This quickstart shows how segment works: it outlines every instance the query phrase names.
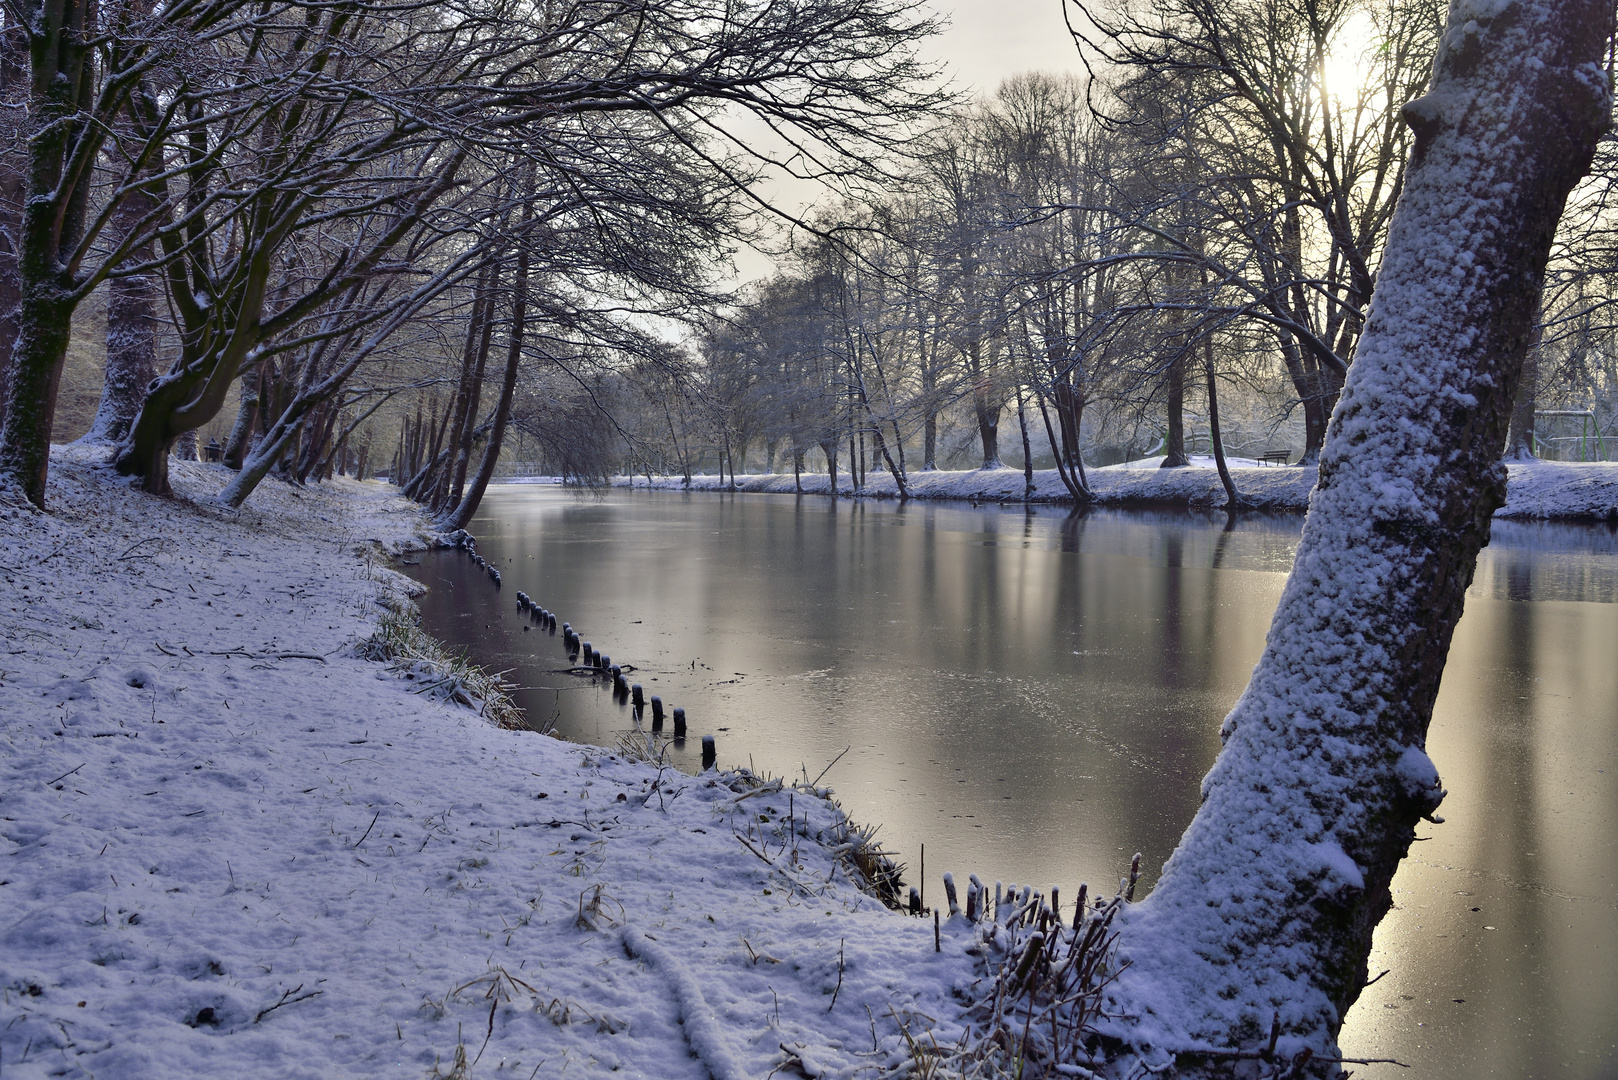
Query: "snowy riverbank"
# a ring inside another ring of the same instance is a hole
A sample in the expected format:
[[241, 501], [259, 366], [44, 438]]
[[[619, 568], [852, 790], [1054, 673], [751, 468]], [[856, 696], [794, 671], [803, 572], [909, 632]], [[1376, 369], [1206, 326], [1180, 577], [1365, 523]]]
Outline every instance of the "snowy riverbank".
[[[1509, 465], [1508, 501], [1495, 516], [1518, 519], [1618, 520], [1618, 463], [1535, 462]], [[1212, 459], [1198, 456], [1188, 468], [1163, 470], [1155, 459], [1086, 471], [1098, 505], [1173, 505], [1207, 508], [1221, 508], [1227, 499]], [[1318, 473], [1314, 467], [1263, 466], [1234, 459], [1230, 469], [1236, 488], [1249, 509], [1274, 512], [1305, 512]], [[906, 477], [911, 497], [923, 499], [954, 499], [984, 502], [1022, 502], [1026, 481], [1021, 469], [988, 470], [915, 472]], [[792, 474], [742, 474], [734, 485], [736, 491], [791, 494], [798, 490]], [[1061, 503], [1071, 498], [1055, 469], [1035, 470], [1033, 501]], [[897, 486], [890, 473], [871, 470], [858, 497], [897, 498]], [[802, 493], [826, 495], [832, 491], [826, 474], [802, 474]], [[694, 476], [688, 485], [694, 490], [731, 490], [730, 482], [715, 476]], [[654, 478], [649, 485], [661, 489], [685, 489], [685, 480], [677, 476]], [[647, 477], [615, 477], [615, 486], [646, 488]], [[851, 495], [847, 473], [838, 475], [838, 494]]]
[[0, 1055], [5, 1077], [422, 1076], [452, 1072], [462, 1054], [473, 1075], [702, 1077], [871, 1075], [908, 1059], [902, 1023], [955, 1041], [962, 994], [982, 970], [974, 927], [946, 919], [938, 953], [931, 922], [893, 914], [848, 882], [848, 828], [829, 801], [794, 790], [772, 791], [737, 773], [691, 777], [526, 732], [500, 731], [471, 708], [429, 700], [386, 665], [356, 658], [352, 650], [415, 585], [382, 565], [386, 555], [420, 546], [418, 515], [386, 485], [343, 482], [302, 491], [267, 482], [239, 515], [205, 501], [226, 479], [221, 467], [174, 462], [175, 501], [139, 494], [98, 465], [99, 452], [57, 448], [52, 463], [49, 515], [0, 505], [8, 535], [0, 655]]

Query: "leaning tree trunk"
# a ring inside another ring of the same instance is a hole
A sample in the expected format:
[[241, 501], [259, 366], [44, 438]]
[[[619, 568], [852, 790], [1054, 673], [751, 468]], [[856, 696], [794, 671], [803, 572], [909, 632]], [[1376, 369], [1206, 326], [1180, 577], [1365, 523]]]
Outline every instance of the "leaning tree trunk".
[[249, 450], [260, 412], [260, 373], [258, 367], [248, 367], [241, 375], [239, 381], [239, 399], [237, 415], [222, 452], [222, 463], [232, 470], [240, 470]]
[[1218, 406], [1217, 385], [1212, 337], [1204, 339], [1204, 369], [1209, 418], [1211, 450], [1215, 459], [1217, 471], [1226, 494], [1226, 511], [1233, 516], [1240, 506], [1240, 497], [1228, 468], [1223, 446]]
[[[446, 531], [465, 528], [473, 517], [491, 479], [501, 450], [510, 415], [521, 358], [525, 331], [530, 255], [527, 243], [519, 243], [515, 279], [513, 283], [512, 320], [508, 335], [508, 352], [505, 372], [489, 438], [479, 469], [456, 506], [439, 521]], [[531, 204], [524, 206], [523, 220], [526, 225], [532, 210]]]
[[1319, 478], [1293, 568], [1252, 681], [1223, 725], [1225, 746], [1203, 785], [1204, 801], [1150, 898], [1124, 918], [1119, 955], [1131, 963], [1108, 991], [1107, 1025], [1154, 1068], [1177, 1055], [1180, 1075], [1231, 1075], [1239, 1062], [1211, 1051], [1263, 1053], [1276, 1015], [1281, 1035], [1274, 1052], [1291, 1075], [1335, 1075], [1336, 1033], [1364, 985], [1372, 931], [1391, 903], [1390, 882], [1421, 818], [1435, 810], [1444, 792], [1423, 746], [1450, 642], [1492, 515], [1506, 494], [1500, 455], [1555, 228], [1570, 188], [1587, 169], [1608, 116], [1611, 90], [1600, 63], [1614, 15], [1610, 0], [1452, 0], [1429, 94], [1404, 108], [1416, 139], [1405, 187], [1393, 219], [1369, 320], [1322, 450]]

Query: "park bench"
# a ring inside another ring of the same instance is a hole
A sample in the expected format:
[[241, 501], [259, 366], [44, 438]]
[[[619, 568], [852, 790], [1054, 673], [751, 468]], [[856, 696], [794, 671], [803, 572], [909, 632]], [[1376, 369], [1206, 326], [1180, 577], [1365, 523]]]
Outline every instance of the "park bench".
[[1277, 465], [1282, 466], [1290, 464], [1291, 451], [1287, 449], [1273, 449], [1266, 451], [1260, 455], [1259, 460], [1261, 466]]

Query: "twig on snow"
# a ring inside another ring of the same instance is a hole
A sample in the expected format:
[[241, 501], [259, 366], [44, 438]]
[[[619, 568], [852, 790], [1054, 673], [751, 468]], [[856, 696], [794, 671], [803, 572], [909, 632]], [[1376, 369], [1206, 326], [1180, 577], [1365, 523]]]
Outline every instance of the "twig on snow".
[[70, 770], [51, 780], [46, 782], [47, 787], [77, 772], [85, 766], [86, 762]]
[[115, 561], [124, 561], [130, 559], [155, 557], [156, 552], [152, 554], [142, 553], [135, 554], [136, 550], [147, 544], [155, 542], [161, 543], [165, 539], [160, 536], [153, 536], [138, 541], [125, 550]]
[[274, 1004], [259, 1011], [254, 1020], [255, 1024], [261, 1022], [267, 1015], [285, 1005], [289, 1005], [321, 995], [323, 991], [318, 989], [297, 996], [304, 986], [300, 983], [297, 987], [284, 992], [279, 1000]]
[[844, 971], [844, 947], [846, 943], [846, 939], [840, 939], [839, 956], [839, 975], [837, 985], [834, 990], [828, 1012], [829, 1014], [835, 1007], [836, 1001], [843, 983]]

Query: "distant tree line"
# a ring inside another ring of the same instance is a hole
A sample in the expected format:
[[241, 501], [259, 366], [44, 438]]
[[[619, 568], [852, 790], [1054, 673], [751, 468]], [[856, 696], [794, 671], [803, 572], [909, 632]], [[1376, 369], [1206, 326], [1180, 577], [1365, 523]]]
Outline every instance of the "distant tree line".
[[[584, 0], [532, 10], [495, 0], [329, 6], [308, 0], [84, 3], [17, 0], [0, 27], [0, 419], [0, 476], [42, 504], [52, 427], [107, 445], [118, 470], [163, 493], [171, 454], [194, 456], [200, 431], [235, 474], [219, 497], [239, 505], [266, 476], [304, 483], [340, 472], [381, 472], [450, 521], [469, 515], [514, 432], [544, 469], [590, 484], [616, 473], [824, 469], [853, 489], [875, 468], [905, 487], [912, 471], [959, 463], [1055, 468], [1075, 500], [1088, 499], [1087, 466], [1159, 453], [1167, 467], [1210, 452], [1238, 500], [1223, 457], [1281, 446], [1313, 463], [1375, 295], [1376, 270], [1415, 134], [1400, 109], [1426, 87], [1444, 10], [1432, 0], [1216, 0], [1067, 8], [1086, 76], [1021, 74], [975, 103], [949, 98], [911, 50], [934, 27], [901, 0], [810, 0], [789, 6]], [[1618, 426], [1612, 143], [1562, 222], [1507, 448], [1512, 457], [1566, 451], [1572, 429], [1544, 412], [1589, 410], [1594, 432]], [[89, 307], [106, 311], [99, 408], [65, 423], [58, 403], [69, 346]], [[761, 181], [784, 172], [829, 181], [843, 195], [802, 221], [764, 206]], [[730, 254], [746, 243], [777, 252], [775, 273], [737, 292], [725, 289]]]
[[[689, 472], [694, 458], [725, 467], [761, 443], [767, 468], [802, 470], [807, 455], [857, 489], [868, 467], [891, 472], [903, 492], [907, 471], [940, 463], [940, 430], [965, 427], [983, 467], [997, 467], [1008, 448], [1031, 474], [1036, 454], [1056, 468], [1075, 499], [1088, 499], [1085, 462], [1161, 453], [1165, 467], [1186, 464], [1191, 406], [1222, 469], [1221, 400], [1242, 404], [1244, 453], [1292, 438], [1295, 461], [1314, 463], [1375, 294], [1376, 270], [1416, 133], [1400, 112], [1425, 89], [1445, 11], [1436, 3], [1173, 0], [1112, 11], [1069, 5], [1089, 77], [1022, 74], [931, 128], [900, 181], [869, 197], [846, 200], [819, 218], [819, 233], [701, 335], [681, 400], [684, 429], [643, 407], [632, 424], [640, 460]], [[1535, 348], [1518, 397], [1509, 449], [1515, 458], [1553, 449], [1549, 429], [1535, 436], [1535, 410], [1591, 410], [1594, 431], [1618, 432], [1618, 343], [1613, 336], [1615, 151], [1605, 142], [1593, 173], [1575, 194], [1558, 235]]]

